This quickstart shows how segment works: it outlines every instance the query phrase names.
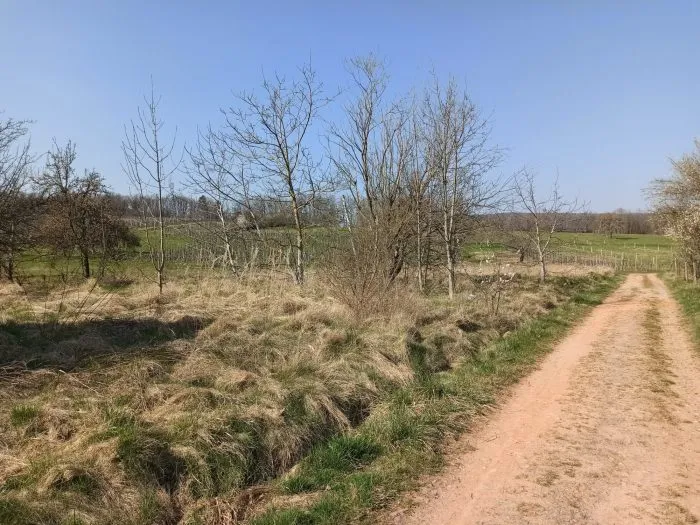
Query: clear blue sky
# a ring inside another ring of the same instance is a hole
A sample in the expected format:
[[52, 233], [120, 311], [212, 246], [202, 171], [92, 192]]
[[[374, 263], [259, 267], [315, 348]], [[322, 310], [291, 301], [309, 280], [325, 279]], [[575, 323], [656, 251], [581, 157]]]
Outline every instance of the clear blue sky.
[[61, 143], [71, 137], [78, 145], [78, 168], [98, 168], [116, 191], [128, 192], [128, 183], [120, 170], [122, 128], [132, 118], [152, 75], [163, 98], [163, 116], [189, 143], [198, 127], [219, 120], [218, 109], [232, 102], [232, 93], [258, 86], [263, 71], [288, 72], [309, 58], [328, 88], [335, 89], [346, 82], [343, 60], [348, 57], [374, 52], [387, 60], [396, 93], [425, 82], [431, 68], [442, 78], [450, 74], [465, 82], [474, 99], [492, 118], [494, 142], [509, 149], [500, 171], [507, 174], [525, 164], [538, 171], [544, 184], [558, 167], [563, 191], [589, 201], [593, 210], [645, 207], [642, 190], [651, 179], [669, 174], [668, 158], [690, 150], [700, 128], [700, 70], [697, 53], [700, 49], [700, 1], [595, 1], [483, 2], [457, 1], [313, 2], [0, 0], [0, 108], [7, 116], [36, 120], [32, 130], [34, 148], [41, 153], [49, 148], [53, 136]]

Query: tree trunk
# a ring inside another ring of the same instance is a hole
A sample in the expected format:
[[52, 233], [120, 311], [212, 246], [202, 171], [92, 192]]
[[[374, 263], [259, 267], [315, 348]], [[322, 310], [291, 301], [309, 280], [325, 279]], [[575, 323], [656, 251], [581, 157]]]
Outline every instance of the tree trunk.
[[90, 267], [89, 256], [87, 252], [83, 251], [82, 253], [81, 251], [81, 259], [82, 263], [83, 275], [86, 279], [90, 278]]
[[163, 278], [163, 272], [165, 264], [164, 233], [163, 201], [162, 190], [162, 178], [160, 174], [160, 160], [157, 161], [158, 169], [158, 210], [159, 242], [159, 250], [157, 263], [156, 267], [158, 284], [159, 290], [159, 294], [162, 295], [163, 287], [164, 283]]
[[7, 256], [7, 262], [6, 267], [7, 277], [9, 281], [14, 281], [14, 248], [13, 248], [15, 240], [15, 226], [13, 221], [10, 231], [11, 231], [10, 244]]
[[[443, 201], [443, 208], [444, 212], [443, 223], [443, 229], [446, 248], [446, 256], [448, 284], [448, 293], [450, 301], [454, 298], [455, 290], [455, 264], [456, 244], [454, 223], [455, 217], [455, 210], [457, 194], [458, 174], [458, 153], [455, 148], [455, 158], [453, 175], [448, 188], [447, 172], [443, 177], [443, 190], [444, 194]], [[449, 207], [446, 203], [449, 194]]]
[[305, 277], [304, 266], [304, 243], [302, 230], [300, 225], [297, 229], [296, 254], [295, 282], [300, 285], [304, 284]]
[[544, 256], [540, 255], [539, 261], [540, 269], [539, 273], [540, 283], [544, 283], [546, 279], [546, 265]]
[[303, 286], [305, 277], [304, 266], [304, 248], [303, 225], [300, 213], [300, 208], [298, 203], [297, 194], [292, 183], [292, 174], [290, 170], [287, 177], [287, 182], [295, 226], [296, 234], [296, 241], [295, 245], [296, 257], [296, 263], [293, 272], [295, 283]]
[[298, 209], [295, 204], [294, 209], [294, 215], [296, 234], [296, 244], [295, 242], [296, 259], [295, 266], [293, 270], [294, 279], [296, 284], [300, 285], [304, 284], [305, 275], [304, 274], [304, 246], [303, 229]]
[[423, 271], [422, 236], [421, 221], [420, 208], [420, 204], [417, 209], [417, 245], [418, 283], [419, 289], [422, 293], [424, 290]]
[[235, 273], [236, 269], [236, 265], [234, 259], [230, 241], [227, 236], [225, 240], [225, 253], [224, 255], [226, 260], [226, 264], [228, 264]]
[[224, 265], [229, 265], [232, 270], [236, 270], [232, 252], [231, 244], [226, 223], [225, 216], [225, 212], [223, 206], [220, 202], [217, 202], [217, 212], [220, 222], [221, 226], [225, 252], [224, 253]]
[[357, 258], [357, 252], [353, 234], [347, 202], [345, 195], [342, 195], [342, 202], [345, 220], [347, 229], [349, 234], [351, 247], [353, 255]]
[[391, 266], [389, 270], [388, 276], [388, 283], [392, 284], [403, 268], [405, 252], [405, 246], [402, 242], [398, 242], [393, 246], [393, 250]]
[[450, 245], [449, 240], [446, 244], [447, 278], [448, 276], [448, 295], [451, 300], [454, 298], [455, 290], [455, 262], [454, 251]]
[[427, 233], [425, 241], [425, 251], [424, 274], [424, 282], [427, 283], [429, 276], [429, 269], [431, 262], [431, 255], [432, 245], [430, 231], [430, 227], [429, 225], [433, 224], [432, 197], [429, 193], [428, 200], [428, 214], [426, 223], [428, 227]]

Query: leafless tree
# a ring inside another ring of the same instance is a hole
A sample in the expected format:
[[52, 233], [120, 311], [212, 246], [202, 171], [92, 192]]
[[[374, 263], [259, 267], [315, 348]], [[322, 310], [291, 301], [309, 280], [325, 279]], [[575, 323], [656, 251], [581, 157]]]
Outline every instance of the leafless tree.
[[625, 221], [623, 215], [614, 211], [613, 213], [603, 213], [598, 216], [597, 225], [597, 229], [599, 233], [606, 235], [610, 238], [615, 234], [623, 233], [625, 229]]
[[525, 213], [528, 218], [527, 227], [522, 233], [536, 254], [539, 267], [539, 274], [540, 282], [544, 283], [547, 275], [547, 262], [555, 237], [555, 233], [565, 227], [565, 221], [574, 214], [579, 213], [585, 206], [577, 200], [567, 200], [560, 194], [557, 176], [548, 195], [544, 197], [538, 195], [534, 174], [524, 168], [515, 177], [514, 191], [516, 208]]
[[[202, 227], [213, 235], [223, 249], [222, 259], [225, 265], [235, 270], [234, 245], [235, 240], [248, 240], [248, 231], [254, 231], [256, 240], [262, 241], [262, 233], [256, 210], [252, 203], [254, 197], [252, 188], [256, 182], [253, 173], [247, 172], [240, 157], [226, 135], [215, 131], [210, 126], [205, 132], [199, 133], [197, 142], [194, 147], [187, 149], [187, 174], [190, 187], [200, 193], [211, 201], [204, 212], [204, 219], [201, 223]], [[246, 265], [254, 265], [259, 248], [255, 243], [251, 248]]]
[[328, 101], [323, 95], [323, 85], [317, 79], [314, 71], [308, 63], [299, 69], [299, 77], [291, 81], [279, 76], [270, 79], [264, 78], [260, 95], [245, 92], [238, 97], [239, 104], [224, 111], [226, 126], [223, 132], [225, 139], [235, 153], [249, 162], [252, 170], [256, 171], [268, 194], [286, 202], [293, 218], [295, 235], [293, 246], [295, 257], [290, 263], [296, 284], [303, 284], [305, 279], [305, 223], [302, 210], [312, 205], [315, 198], [326, 189], [325, 179], [320, 176], [319, 165], [313, 161], [309, 146], [311, 130], [320, 110]]
[[[180, 166], [183, 156], [176, 151], [177, 129], [170, 140], [164, 136], [164, 122], [161, 118], [159, 112], [161, 97], [156, 95], [152, 81], [150, 94], [144, 97], [145, 108], [137, 108], [138, 118], [125, 127], [122, 149], [124, 158], [122, 168], [135, 188], [138, 196], [152, 264], [156, 273], [156, 281], [161, 294], [165, 283], [164, 276], [166, 262], [165, 245], [164, 201], [174, 173]], [[151, 197], [155, 195], [155, 202]]]
[[453, 298], [456, 291], [455, 272], [460, 238], [467, 234], [478, 213], [494, 205], [501, 188], [499, 184], [487, 180], [485, 176], [500, 160], [499, 150], [488, 145], [490, 131], [487, 119], [483, 118], [475, 105], [465, 93], [460, 91], [452, 79], [444, 89], [436, 79], [431, 89], [427, 91], [423, 107], [424, 131], [427, 136], [426, 152], [428, 157], [427, 163], [429, 175], [435, 182], [438, 205], [442, 221], [439, 231], [445, 252], [445, 264], [449, 297]]
[[2, 261], [2, 266], [8, 279], [12, 280], [14, 276], [15, 259], [17, 254], [28, 242], [28, 225], [32, 218], [32, 207], [22, 193], [28, 178], [28, 171], [34, 159], [30, 153], [29, 128], [30, 121], [20, 121], [11, 119], [0, 120], [0, 257]]
[[407, 174], [405, 183], [414, 217], [415, 254], [418, 286], [420, 291], [424, 291], [431, 254], [431, 240], [436, 230], [433, 218], [435, 187], [435, 181], [429, 168], [428, 140], [423, 128], [420, 115], [414, 105], [412, 109], [411, 128], [412, 137], [411, 146], [411, 166]]
[[13, 199], [22, 188], [27, 178], [27, 169], [34, 159], [30, 154], [30, 142], [28, 137], [30, 121], [20, 121], [9, 119], [0, 121], [0, 209], [4, 209], [7, 201]]
[[375, 156], [378, 129], [381, 125], [383, 100], [388, 80], [384, 65], [373, 56], [356, 58], [349, 61], [348, 68], [351, 76], [353, 89], [357, 92], [357, 97], [344, 107], [347, 122], [345, 126], [331, 125], [329, 136], [332, 147], [332, 161], [346, 188], [350, 193], [358, 213], [367, 223], [378, 223], [377, 200], [381, 197], [377, 194], [381, 187], [376, 179], [377, 175], [372, 164]]
[[387, 76], [383, 65], [374, 56], [355, 58], [349, 62], [349, 71], [355, 96], [344, 108], [346, 120], [342, 125], [331, 125], [329, 131], [329, 146], [333, 166], [343, 188], [351, 197], [354, 210], [356, 229], [363, 228], [371, 231], [372, 235], [363, 234], [352, 235], [355, 245], [360, 238], [365, 242], [372, 241], [375, 261], [385, 267], [387, 285], [391, 284], [403, 267], [412, 217], [410, 206], [411, 201], [406, 190], [409, 173], [415, 168], [413, 160], [416, 153], [414, 145], [415, 135], [411, 118], [411, 107], [404, 103], [386, 103], [384, 99], [387, 86]]
[[55, 142], [52, 150], [48, 152], [46, 166], [43, 172], [35, 178], [35, 184], [45, 201], [39, 233], [42, 244], [53, 248], [55, 252], [71, 257], [76, 250], [79, 256], [83, 277], [88, 278], [92, 276], [91, 257], [99, 254], [102, 270], [107, 261], [117, 254], [119, 248], [133, 246], [136, 242], [135, 237], [119, 219], [110, 199], [102, 176], [95, 170], [85, 170], [83, 177], [77, 175], [74, 166], [77, 155], [75, 144], [70, 141], [62, 148]]

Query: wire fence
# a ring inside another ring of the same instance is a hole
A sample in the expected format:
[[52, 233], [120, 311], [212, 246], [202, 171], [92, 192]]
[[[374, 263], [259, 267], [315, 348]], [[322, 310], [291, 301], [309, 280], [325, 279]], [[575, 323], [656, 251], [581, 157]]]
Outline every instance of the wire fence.
[[[608, 267], [619, 272], [673, 272], [677, 275], [687, 275], [692, 277], [692, 268], [682, 260], [671, 253], [661, 252], [657, 254], [618, 252], [610, 250], [599, 250], [594, 252], [572, 251], [561, 249], [549, 253], [548, 258], [549, 263], [593, 267]], [[270, 268], [278, 268], [288, 266], [290, 257], [294, 257], [290, 247], [261, 244], [249, 247], [236, 248], [231, 251], [231, 258], [235, 266]], [[165, 249], [166, 260], [174, 262], [192, 264], [204, 267], [225, 264], [223, 250], [219, 246], [191, 245]], [[139, 260], [150, 260], [149, 251], [140, 251], [134, 257]], [[306, 251], [307, 263], [313, 259], [313, 253]]]
[[[267, 245], [262, 244], [245, 247], [233, 247], [228, 255], [221, 246], [195, 245], [165, 248], [164, 255], [166, 261], [178, 263], [185, 263], [203, 267], [231, 266], [235, 268], [259, 268], [272, 269], [290, 266], [290, 259], [294, 257], [292, 246], [281, 246]], [[134, 259], [142, 261], [150, 261], [151, 253], [146, 250], [141, 250], [134, 255]], [[312, 256], [307, 250], [305, 257], [307, 263], [311, 260]]]
[[611, 250], [601, 250], [593, 252], [558, 250], [551, 253], [549, 258], [551, 263], [578, 265], [592, 267], [605, 266], [620, 272], [664, 272], [673, 271], [678, 272], [683, 263], [671, 253], [663, 252], [658, 254], [644, 253], [615, 252]]

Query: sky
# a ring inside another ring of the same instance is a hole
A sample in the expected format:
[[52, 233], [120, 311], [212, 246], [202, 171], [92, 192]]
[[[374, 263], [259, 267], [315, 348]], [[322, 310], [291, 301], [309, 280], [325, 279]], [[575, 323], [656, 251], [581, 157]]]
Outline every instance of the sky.
[[[506, 176], [525, 166], [538, 173], [538, 183], [545, 189], [558, 171], [561, 193], [588, 202], [592, 211], [647, 208], [643, 190], [653, 179], [670, 175], [670, 160], [691, 150], [700, 132], [700, 71], [697, 54], [700, 44], [700, 1], [497, 1], [368, 1], [268, 2], [203, 1], [0, 0], [0, 110], [3, 118], [31, 119], [32, 146], [37, 153], [48, 151], [54, 138], [61, 144], [71, 139], [78, 145], [77, 169], [94, 168], [102, 173], [113, 190], [128, 194], [129, 182], [121, 170], [123, 126], [134, 118], [152, 79], [162, 98], [161, 113], [167, 129], [177, 129], [178, 144], [192, 143], [198, 127], [220, 123], [220, 108], [234, 104], [234, 94], [258, 88], [264, 73], [290, 75], [309, 59], [329, 92], [337, 92], [349, 83], [345, 63], [348, 58], [373, 53], [386, 61], [392, 92], [401, 93], [424, 86], [432, 70], [440, 79], [455, 78], [490, 119], [492, 143], [506, 150], [505, 158], [494, 174]], [[339, 118], [339, 103], [326, 109], [325, 119]]]

